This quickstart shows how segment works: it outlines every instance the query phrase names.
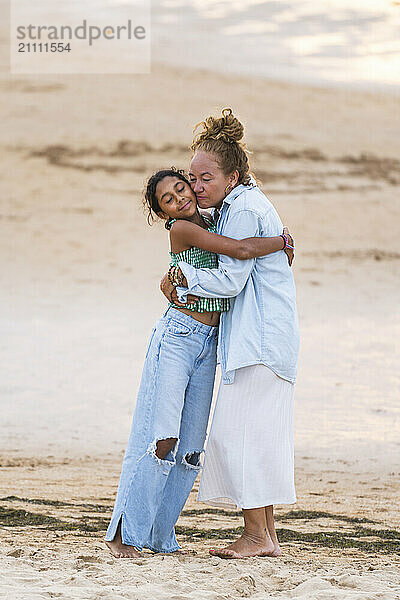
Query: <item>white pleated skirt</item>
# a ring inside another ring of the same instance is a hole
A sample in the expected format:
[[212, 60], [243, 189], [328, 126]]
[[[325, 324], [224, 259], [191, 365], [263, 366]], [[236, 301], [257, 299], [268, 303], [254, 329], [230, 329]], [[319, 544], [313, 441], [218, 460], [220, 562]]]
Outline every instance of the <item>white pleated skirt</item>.
[[263, 365], [254, 365], [236, 370], [234, 384], [220, 384], [219, 390], [205, 454], [205, 461], [199, 488], [198, 500], [207, 504], [224, 507], [235, 507], [247, 509], [279, 504], [291, 504], [296, 502], [294, 479], [294, 385], [278, 376], [270, 369]]

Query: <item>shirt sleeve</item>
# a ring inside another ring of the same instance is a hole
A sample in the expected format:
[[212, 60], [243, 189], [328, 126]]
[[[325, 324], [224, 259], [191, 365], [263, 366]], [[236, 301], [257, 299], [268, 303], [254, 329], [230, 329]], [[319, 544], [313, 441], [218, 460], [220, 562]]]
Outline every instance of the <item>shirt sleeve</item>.
[[[256, 259], [240, 260], [223, 255], [219, 255], [219, 265], [217, 269], [203, 268], [198, 269], [180, 260], [179, 265], [187, 280], [188, 288], [177, 287], [178, 298], [185, 303], [187, 293], [203, 297], [209, 298], [216, 297], [227, 298], [236, 296], [242, 291], [253, 268]], [[241, 239], [260, 235], [260, 225], [258, 215], [250, 210], [245, 209], [236, 212], [229, 217], [222, 234], [235, 239]]]

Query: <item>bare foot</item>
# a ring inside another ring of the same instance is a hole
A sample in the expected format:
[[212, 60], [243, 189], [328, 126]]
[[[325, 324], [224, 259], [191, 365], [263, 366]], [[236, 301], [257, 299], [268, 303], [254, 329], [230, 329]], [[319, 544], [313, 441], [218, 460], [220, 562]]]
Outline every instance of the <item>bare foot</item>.
[[269, 536], [260, 536], [248, 533], [245, 530], [240, 538], [226, 548], [210, 550], [210, 555], [228, 559], [237, 559], [260, 556], [272, 556], [275, 551], [274, 545]]
[[279, 544], [274, 544], [274, 548], [273, 551], [267, 556], [273, 557], [277, 557], [281, 556], [281, 550]]
[[116, 558], [136, 558], [140, 557], [140, 553], [136, 549], [135, 547], [123, 543], [121, 536], [120, 525], [119, 523], [115, 537], [112, 541], [105, 541], [112, 555]]
[[266, 522], [267, 526], [266, 531], [267, 534], [271, 540], [274, 546], [273, 551], [268, 555], [271, 557], [278, 557], [281, 555], [281, 551], [275, 528], [274, 517], [274, 509], [273, 504], [265, 507]]

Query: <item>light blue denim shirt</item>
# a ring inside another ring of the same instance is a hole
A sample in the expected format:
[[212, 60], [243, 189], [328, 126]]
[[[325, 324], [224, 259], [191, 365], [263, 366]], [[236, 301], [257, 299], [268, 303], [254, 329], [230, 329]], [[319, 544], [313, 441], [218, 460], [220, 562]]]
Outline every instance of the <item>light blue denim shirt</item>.
[[[224, 255], [219, 255], [219, 269], [196, 268], [184, 262], [178, 262], [188, 282], [188, 288], [177, 288], [179, 299], [185, 301], [187, 293], [205, 297], [232, 297], [230, 310], [222, 314], [219, 332], [218, 361], [221, 365], [223, 383], [233, 383], [236, 369], [255, 364], [264, 364], [284, 379], [294, 383], [296, 378], [298, 363], [299, 336], [295, 286], [292, 270], [289, 266], [286, 254], [282, 250], [260, 258], [245, 260], [234, 259]], [[218, 233], [235, 239], [276, 236], [282, 233], [283, 225], [275, 209], [253, 180], [250, 186], [240, 185], [234, 188], [224, 200], [220, 213], [217, 229]]]

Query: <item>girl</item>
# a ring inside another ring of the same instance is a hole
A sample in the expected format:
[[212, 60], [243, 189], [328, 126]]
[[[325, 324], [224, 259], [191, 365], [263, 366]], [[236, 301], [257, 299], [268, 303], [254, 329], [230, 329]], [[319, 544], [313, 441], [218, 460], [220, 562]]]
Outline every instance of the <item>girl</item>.
[[[128, 444], [124, 459], [114, 510], [105, 538], [107, 545], [115, 557], [137, 557], [144, 546], [155, 552], [174, 552], [180, 549], [175, 536], [174, 526], [190, 492], [200, 468], [213, 390], [216, 362], [217, 331], [220, 313], [229, 310], [229, 300], [220, 298], [200, 298], [185, 307], [171, 303], [152, 331], [147, 351]], [[177, 264], [179, 260], [184, 260], [196, 267], [218, 268], [216, 252], [240, 259], [261, 256], [284, 249], [290, 264], [293, 258], [293, 242], [287, 232], [275, 237], [238, 240], [215, 234], [216, 228], [209, 216], [202, 216], [199, 212], [195, 195], [182, 171], [170, 169], [157, 172], [148, 181], [144, 200], [149, 222], [157, 215], [166, 221], [166, 228], [170, 230], [171, 258], [169, 278], [174, 285], [180, 284]]]

